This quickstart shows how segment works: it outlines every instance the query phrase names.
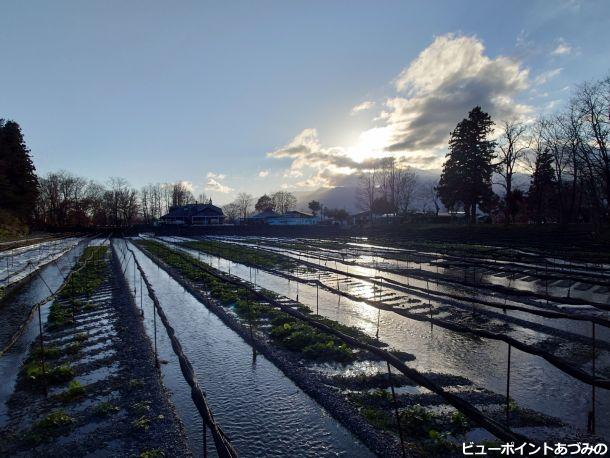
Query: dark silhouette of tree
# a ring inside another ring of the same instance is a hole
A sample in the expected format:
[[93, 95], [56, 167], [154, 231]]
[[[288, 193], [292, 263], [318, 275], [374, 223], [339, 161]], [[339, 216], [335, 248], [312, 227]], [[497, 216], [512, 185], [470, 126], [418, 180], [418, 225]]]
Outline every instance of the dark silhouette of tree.
[[172, 192], [172, 206], [182, 206], [188, 204], [194, 203], [195, 199], [192, 193], [188, 188], [185, 183], [181, 182], [173, 183]]
[[274, 203], [273, 199], [269, 196], [265, 194], [259, 198], [255, 205], [255, 209], [257, 212], [261, 212], [267, 210], [274, 210]]
[[493, 122], [488, 114], [482, 111], [481, 107], [477, 106], [469, 114], [467, 119], [462, 120], [451, 134], [448, 153], [439, 182], [438, 189], [439, 196], [446, 207], [452, 211], [456, 211], [462, 205], [469, 223], [475, 223], [477, 206], [488, 208], [493, 200], [492, 179], [495, 142], [488, 139], [492, 129]]
[[527, 198], [528, 212], [532, 220], [538, 224], [553, 221], [553, 215], [558, 212], [552, 210], [557, 206], [552, 204], [558, 199], [558, 192], [555, 172], [553, 168], [554, 160], [553, 154], [546, 148], [537, 154], [535, 162]]
[[518, 202], [518, 198], [522, 197], [522, 193], [515, 194], [514, 185], [513, 181], [516, 168], [524, 158], [530, 145], [530, 141], [527, 136], [527, 126], [523, 123], [515, 121], [506, 121], [502, 123], [500, 136], [498, 142], [498, 156], [497, 171], [503, 177], [503, 181], [502, 185], [505, 190], [504, 203], [504, 223], [508, 225], [518, 212], [514, 207]]
[[393, 213], [394, 209], [391, 203], [384, 197], [379, 197], [374, 200], [372, 207], [373, 214], [380, 215], [385, 215]]
[[308, 207], [312, 212], [314, 216], [321, 210], [321, 205], [319, 201], [311, 200], [313, 201], [309, 202]]
[[325, 215], [326, 217], [331, 218], [338, 222], [348, 222], [350, 218], [350, 216], [348, 212], [344, 209], [338, 209], [334, 208], [336, 209], [325, 209]]
[[33, 163], [19, 124], [13, 121], [6, 121], [0, 118], [0, 207], [23, 221], [30, 221], [35, 208], [38, 191], [38, 181]]

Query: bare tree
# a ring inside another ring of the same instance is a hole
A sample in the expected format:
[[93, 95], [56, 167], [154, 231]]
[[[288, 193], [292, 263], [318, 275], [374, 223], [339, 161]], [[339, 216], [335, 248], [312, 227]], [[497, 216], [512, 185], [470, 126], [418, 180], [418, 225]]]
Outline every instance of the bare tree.
[[608, 149], [610, 142], [610, 76], [600, 81], [585, 83], [578, 90], [575, 97], [574, 104], [580, 115], [583, 123], [583, 128], [582, 157], [589, 171], [597, 176], [601, 183], [601, 192], [604, 196], [606, 217], [610, 219], [610, 212], [607, 211], [610, 204], [610, 153]]
[[238, 194], [235, 203], [239, 209], [239, 213], [242, 218], [247, 218], [250, 212], [251, 207], [253, 202], [253, 196], [247, 193], [243, 192]]
[[204, 204], [208, 202], [208, 198], [206, 194], [202, 192], [198, 194], [197, 198], [197, 202], [201, 203], [205, 203]]
[[568, 172], [569, 158], [568, 151], [564, 134], [562, 127], [561, 115], [554, 116], [541, 120], [542, 127], [541, 131], [544, 141], [545, 147], [551, 154], [553, 158], [553, 168], [557, 185], [558, 200], [559, 208], [559, 221], [563, 224], [566, 220], [565, 197], [565, 180]]
[[232, 202], [222, 207], [224, 213], [228, 221], [233, 222], [237, 221], [241, 213], [239, 206], [236, 202]]
[[406, 215], [412, 202], [414, 197], [418, 179], [417, 174], [412, 168], [409, 167], [405, 168], [397, 169], [395, 173], [395, 189], [394, 204], [399, 214]]
[[292, 193], [284, 191], [278, 191], [271, 195], [275, 211], [281, 213], [285, 213], [295, 207], [297, 203], [296, 197]]
[[172, 206], [182, 206], [188, 204], [194, 203], [195, 200], [193, 194], [183, 182], [175, 182], [172, 187]]
[[514, 202], [513, 195], [513, 180], [515, 169], [524, 159], [530, 143], [527, 133], [527, 126], [523, 123], [514, 120], [504, 122], [501, 127], [501, 133], [497, 142], [498, 149], [498, 153], [497, 157], [499, 161], [496, 165], [499, 174], [503, 177], [504, 181], [502, 184], [505, 190], [505, 223], [508, 224], [513, 213]]
[[378, 188], [379, 174], [378, 170], [373, 165], [371, 168], [362, 171], [359, 176], [359, 186], [357, 192], [358, 205], [361, 210], [368, 212], [370, 221], [372, 222], [372, 214], [374, 207], [375, 200], [379, 192]]

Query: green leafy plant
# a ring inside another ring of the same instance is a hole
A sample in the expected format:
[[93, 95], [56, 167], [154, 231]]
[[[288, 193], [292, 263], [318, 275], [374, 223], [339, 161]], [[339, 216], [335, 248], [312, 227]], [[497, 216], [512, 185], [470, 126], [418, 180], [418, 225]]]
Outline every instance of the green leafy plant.
[[120, 408], [109, 402], [103, 402], [93, 407], [93, 414], [100, 417], [104, 417], [109, 416], [119, 411]]
[[79, 381], [74, 380], [69, 383], [67, 390], [59, 394], [58, 397], [64, 402], [69, 402], [84, 396], [86, 392], [86, 390]]

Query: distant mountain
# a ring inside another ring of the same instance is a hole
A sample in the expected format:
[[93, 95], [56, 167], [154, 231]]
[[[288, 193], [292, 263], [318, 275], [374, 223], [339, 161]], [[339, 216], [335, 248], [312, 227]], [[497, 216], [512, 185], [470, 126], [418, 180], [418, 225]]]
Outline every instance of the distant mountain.
[[[342, 179], [337, 186], [329, 188], [321, 188], [311, 191], [298, 191], [293, 193], [297, 199], [297, 209], [309, 212], [308, 203], [313, 200], [321, 202], [325, 207], [345, 209], [351, 214], [361, 211], [358, 200], [358, 178], [354, 175], [349, 175]], [[417, 170], [418, 180], [417, 188], [410, 208], [417, 211], [433, 211], [434, 207], [432, 199], [432, 186], [436, 185], [440, 176], [440, 170]], [[530, 176], [522, 173], [515, 173], [514, 180], [514, 189], [519, 188], [526, 191], [529, 185]], [[501, 176], [495, 175], [493, 179], [493, 189], [496, 194], [504, 196], [504, 188], [499, 183], [503, 180]], [[447, 210], [441, 205], [441, 212]]]
[[[361, 211], [358, 199], [358, 194], [359, 184], [357, 175], [347, 175], [341, 179], [335, 187], [327, 188], [321, 188], [311, 191], [298, 191], [293, 193], [297, 199], [297, 208], [305, 211], [309, 211], [307, 206], [310, 201], [316, 200], [322, 203], [325, 207], [345, 209], [351, 214]], [[426, 207], [426, 203], [429, 203], [428, 209], [433, 208], [430, 198], [424, 192], [425, 189], [436, 182], [440, 175], [440, 171], [416, 170], [418, 177], [418, 185], [412, 208], [420, 210]]]

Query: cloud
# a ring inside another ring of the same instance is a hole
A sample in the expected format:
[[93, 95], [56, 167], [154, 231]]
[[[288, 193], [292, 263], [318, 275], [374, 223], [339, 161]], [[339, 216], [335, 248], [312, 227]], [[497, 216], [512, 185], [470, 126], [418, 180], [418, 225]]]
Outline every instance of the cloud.
[[365, 101], [353, 107], [350, 114], [352, 115], [352, 116], [357, 114], [360, 112], [368, 110], [374, 107], [376, 102], [372, 101]]
[[523, 118], [532, 108], [516, 102], [516, 97], [529, 87], [529, 71], [521, 66], [520, 62], [502, 55], [493, 59], [485, 55], [483, 42], [475, 37], [449, 34], [436, 38], [395, 80], [396, 90], [407, 95], [388, 99], [385, 110], [381, 116], [392, 129], [392, 142], [386, 149], [391, 152], [408, 151], [428, 152], [446, 146], [450, 131], [474, 106], [479, 105], [495, 119]]
[[[360, 133], [355, 144], [348, 146], [325, 146], [319, 139], [317, 129], [305, 128], [286, 145], [266, 154], [269, 158], [291, 160], [286, 178], [302, 179], [295, 184], [304, 187], [331, 186], [349, 175], [368, 168], [389, 155], [403, 164], [425, 169], [438, 168], [442, 164], [451, 130], [478, 104], [497, 121], [508, 119], [526, 119], [534, 109], [530, 106], [519, 102], [518, 98], [531, 87], [529, 72], [518, 60], [505, 56], [490, 57], [486, 54], [483, 42], [474, 36], [448, 34], [435, 38], [392, 82], [396, 92], [387, 98], [372, 127]], [[354, 106], [354, 112], [368, 102]], [[554, 75], [548, 74], [547, 79]]]
[[562, 68], [558, 68], [547, 71], [546, 71], [540, 74], [535, 78], [534, 83], [535, 85], [539, 85], [546, 84], [546, 83], [560, 74], [562, 70]]
[[[182, 180], [176, 183], [179, 184], [185, 189], [194, 194], [195, 192], [195, 186], [193, 183], [193, 182], [186, 180]], [[170, 186], [173, 186], [171, 183]]]
[[556, 56], [567, 55], [571, 54], [573, 50], [572, 46], [566, 42], [563, 38], [558, 38], [558, 43], [554, 50], [550, 53]]
[[206, 175], [208, 179], [205, 185], [204, 190], [209, 192], [212, 191], [221, 193], [226, 194], [234, 190], [230, 187], [220, 182], [225, 179], [227, 175], [219, 173], [210, 172]]
[[225, 185], [213, 178], [208, 178], [204, 189], [207, 191], [213, 191], [225, 194], [230, 192], [234, 190], [228, 186]]
[[300, 178], [305, 175], [305, 171], [310, 172], [310, 176], [295, 183], [301, 187], [323, 187], [334, 186], [340, 177], [359, 171], [369, 169], [377, 165], [383, 158], [369, 158], [359, 161], [350, 155], [352, 148], [338, 147], [323, 148], [315, 128], [307, 128], [294, 137], [288, 144], [271, 152], [267, 153], [268, 157], [278, 159], [291, 159], [290, 167], [284, 173], [284, 178]]
[[269, 174], [269, 170], [260, 170], [258, 174], [259, 177], [264, 178], [268, 176]]
[[213, 178], [218, 180], [222, 180], [226, 178], [226, 175], [212, 172], [208, 172], [207, 177], [208, 178]]

